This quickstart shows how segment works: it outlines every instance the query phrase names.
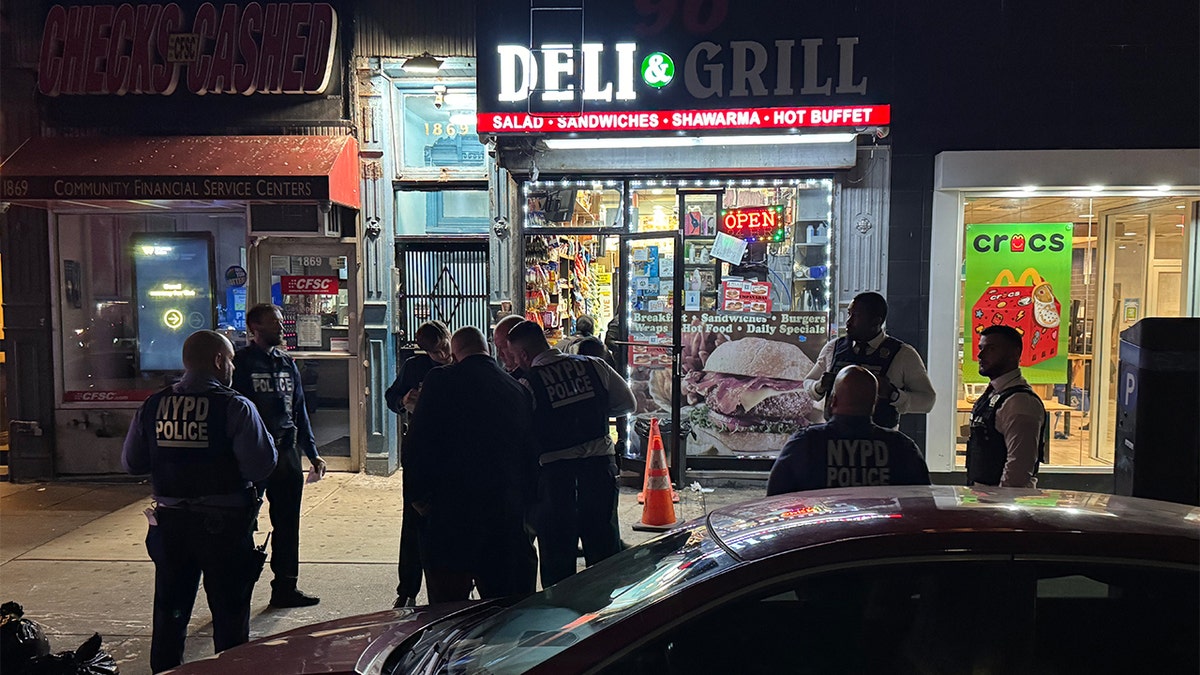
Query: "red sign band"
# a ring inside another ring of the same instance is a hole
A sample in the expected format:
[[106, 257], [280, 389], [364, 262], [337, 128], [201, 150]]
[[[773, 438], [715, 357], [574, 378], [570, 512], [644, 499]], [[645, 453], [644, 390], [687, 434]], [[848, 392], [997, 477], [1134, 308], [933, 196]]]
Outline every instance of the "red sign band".
[[339, 290], [339, 281], [337, 276], [281, 276], [281, 293], [299, 295], [337, 295]]
[[544, 134], [582, 132], [616, 132], [714, 130], [738, 130], [882, 126], [890, 124], [890, 105], [849, 106], [728, 109], [710, 110], [601, 112], [572, 115], [513, 113], [478, 113], [477, 125], [479, 133], [535, 133]]

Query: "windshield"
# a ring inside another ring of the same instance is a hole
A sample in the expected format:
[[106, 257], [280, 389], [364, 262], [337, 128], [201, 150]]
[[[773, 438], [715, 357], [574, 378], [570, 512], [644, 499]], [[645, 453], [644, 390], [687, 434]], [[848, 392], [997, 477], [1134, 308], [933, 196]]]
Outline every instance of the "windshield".
[[524, 672], [579, 641], [679, 590], [732, 566], [737, 561], [711, 540], [706, 528], [702, 525], [691, 529], [672, 532], [625, 551], [499, 612], [467, 630], [447, 647], [438, 672], [455, 675], [473, 673], [503, 674]]

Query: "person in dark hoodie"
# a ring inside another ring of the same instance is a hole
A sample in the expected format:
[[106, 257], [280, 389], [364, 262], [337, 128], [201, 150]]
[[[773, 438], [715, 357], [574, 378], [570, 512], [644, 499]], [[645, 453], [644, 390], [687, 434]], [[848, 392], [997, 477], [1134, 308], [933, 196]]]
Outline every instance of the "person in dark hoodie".
[[418, 348], [424, 351], [408, 358], [401, 367], [399, 375], [385, 393], [385, 401], [390, 410], [399, 415], [401, 431], [400, 460], [402, 471], [403, 504], [399, 550], [397, 596], [392, 607], [414, 606], [422, 585], [422, 563], [421, 542], [422, 516], [413, 508], [410, 497], [409, 427], [426, 375], [436, 367], [450, 363], [452, 358], [449, 330], [441, 321], [423, 322], [417, 329], [414, 335]]
[[325, 475], [326, 463], [318, 454], [305, 403], [300, 372], [293, 358], [281, 349], [283, 324], [281, 308], [271, 304], [259, 304], [247, 311], [246, 324], [253, 337], [248, 345], [237, 352], [234, 358], [233, 388], [253, 402], [274, 440], [279, 462], [265, 484], [272, 530], [270, 566], [273, 574], [270, 607], [289, 608], [317, 605], [319, 598], [301, 591], [297, 586], [299, 567], [299, 527], [304, 475], [300, 454], [308, 458], [317, 479]]

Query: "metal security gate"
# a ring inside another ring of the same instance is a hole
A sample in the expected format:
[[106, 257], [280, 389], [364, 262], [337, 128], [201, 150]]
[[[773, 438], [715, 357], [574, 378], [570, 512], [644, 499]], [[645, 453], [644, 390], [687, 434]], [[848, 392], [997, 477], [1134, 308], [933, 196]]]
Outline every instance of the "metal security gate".
[[398, 241], [397, 246], [398, 287], [397, 292], [397, 335], [402, 346], [413, 345], [416, 328], [425, 321], [438, 320], [447, 325], [451, 332], [466, 326], [473, 326], [488, 334], [489, 326], [488, 299], [488, 244], [486, 240], [461, 240], [432, 242], [427, 239], [421, 241]]

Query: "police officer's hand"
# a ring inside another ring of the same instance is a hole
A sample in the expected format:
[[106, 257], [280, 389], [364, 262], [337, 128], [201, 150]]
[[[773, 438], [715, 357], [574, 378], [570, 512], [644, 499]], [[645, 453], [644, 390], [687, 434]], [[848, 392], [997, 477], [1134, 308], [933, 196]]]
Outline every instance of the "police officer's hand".
[[411, 413], [414, 411], [419, 397], [420, 387], [417, 387], [406, 393], [402, 400], [402, 403], [406, 410]]
[[817, 388], [819, 394], [824, 395], [830, 393], [836, 378], [836, 373], [831, 372], [827, 372], [822, 375]]
[[887, 378], [883, 377], [879, 379], [878, 386], [878, 392], [877, 399], [885, 401], [891, 401], [894, 394], [897, 390]]
[[327, 469], [327, 464], [323, 458], [317, 457], [313, 465], [317, 472], [321, 477], [325, 476]]
[[327, 465], [324, 459], [317, 456], [316, 460], [311, 462], [312, 466], [306, 482], [310, 483], [314, 483], [320, 480], [325, 476]]

